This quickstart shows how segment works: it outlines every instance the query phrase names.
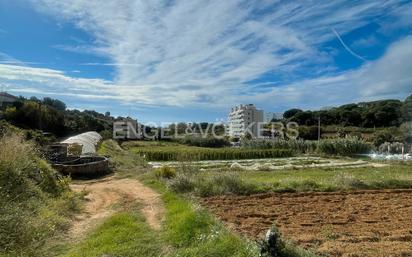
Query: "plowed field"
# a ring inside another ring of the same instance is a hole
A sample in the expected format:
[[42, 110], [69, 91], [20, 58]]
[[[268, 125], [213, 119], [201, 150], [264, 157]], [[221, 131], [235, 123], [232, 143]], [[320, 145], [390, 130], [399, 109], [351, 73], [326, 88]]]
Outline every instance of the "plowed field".
[[252, 239], [257, 239], [263, 236], [267, 230], [272, 224], [276, 224], [285, 238], [292, 240], [301, 246], [329, 256], [380, 256], [384, 257], [393, 256], [412, 256], [412, 190], [382, 190], [378, 191], [366, 191], [319, 193], [283, 193], [263, 194], [248, 196], [230, 196], [214, 197], [201, 199], [202, 204], [206, 206], [230, 227], [234, 230]]

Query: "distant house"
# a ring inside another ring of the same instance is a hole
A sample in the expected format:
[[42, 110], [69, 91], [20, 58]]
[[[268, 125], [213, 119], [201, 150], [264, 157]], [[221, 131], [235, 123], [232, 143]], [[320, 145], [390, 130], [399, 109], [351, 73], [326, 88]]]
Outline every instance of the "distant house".
[[9, 106], [15, 102], [18, 101], [19, 98], [10, 94], [9, 94], [5, 92], [0, 92], [0, 109], [2, 109], [8, 106]]

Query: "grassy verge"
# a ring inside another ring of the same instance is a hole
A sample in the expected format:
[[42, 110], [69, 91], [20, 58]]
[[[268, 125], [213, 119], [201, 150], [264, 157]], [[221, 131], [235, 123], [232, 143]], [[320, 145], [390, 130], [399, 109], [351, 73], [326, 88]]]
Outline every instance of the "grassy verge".
[[101, 226], [87, 237], [88, 238], [73, 249], [67, 256], [70, 257], [81, 257], [85, 256], [89, 257], [100, 256], [119, 256], [126, 257], [145, 256], [149, 257], [160, 256], [164, 256], [163, 253], [165, 244], [159, 236], [147, 225], [143, 216], [137, 211], [125, 212], [118, 213], [110, 218]]
[[31, 142], [24, 140], [22, 136], [14, 133], [6, 133], [0, 139], [1, 150], [0, 155], [0, 256], [50, 256], [49, 247], [49, 242], [54, 237], [66, 231], [70, 224], [70, 219], [80, 208], [80, 196], [69, 190], [68, 179], [60, 176], [43, 160], [39, 157], [35, 145]]
[[[236, 171], [231, 170], [227, 171], [216, 169], [202, 171], [195, 166], [189, 168], [185, 166], [177, 167], [175, 174], [168, 174], [168, 178], [164, 179], [169, 187], [175, 192], [184, 193], [193, 193], [201, 197], [228, 194], [248, 195], [253, 193], [274, 192], [343, 191], [361, 189], [405, 189], [412, 188], [412, 163], [393, 163], [384, 167], [338, 168], [308, 168], [297, 170], [291, 169], [272, 171], [246, 171], [242, 170]], [[162, 176], [158, 169], [155, 174]]]

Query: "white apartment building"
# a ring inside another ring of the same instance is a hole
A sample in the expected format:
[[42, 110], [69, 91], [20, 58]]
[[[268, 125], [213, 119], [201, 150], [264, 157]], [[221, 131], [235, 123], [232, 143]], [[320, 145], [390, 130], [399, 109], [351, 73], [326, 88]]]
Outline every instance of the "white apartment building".
[[229, 114], [228, 123], [228, 132], [230, 137], [238, 138], [245, 135], [249, 132], [252, 137], [256, 137], [261, 136], [257, 134], [261, 131], [258, 126], [261, 126], [263, 121], [263, 111], [258, 109], [252, 104], [242, 104], [232, 108]]

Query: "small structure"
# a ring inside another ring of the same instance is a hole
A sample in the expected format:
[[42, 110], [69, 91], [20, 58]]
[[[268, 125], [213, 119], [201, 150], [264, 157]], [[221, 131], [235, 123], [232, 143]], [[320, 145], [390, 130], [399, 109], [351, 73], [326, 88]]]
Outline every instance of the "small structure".
[[0, 109], [4, 109], [8, 106], [12, 105], [14, 102], [18, 101], [18, 97], [12, 95], [5, 92], [0, 92]]
[[65, 175], [74, 175], [91, 176], [106, 174], [109, 172], [109, 162], [107, 157], [103, 156], [96, 156], [96, 149], [99, 143], [102, 139], [101, 135], [96, 132], [92, 131], [71, 137], [57, 144], [49, 145], [46, 150], [46, 154], [54, 169]]
[[[102, 139], [102, 136], [98, 133], [94, 131], [90, 131], [92, 132], [88, 132], [77, 135], [69, 138], [61, 142], [61, 144], [65, 144], [69, 145], [68, 154], [70, 154], [70, 149], [78, 149], [79, 146], [82, 146], [80, 155], [91, 155], [96, 154], [96, 148], [98, 144]], [[77, 155], [74, 152], [73, 155]]]
[[69, 157], [66, 161], [52, 164], [52, 167], [61, 173], [65, 175], [86, 175], [86, 176], [90, 175], [94, 176], [95, 175], [101, 174], [101, 175], [109, 173], [109, 162], [107, 157], [103, 156], [84, 156], [82, 157]]

